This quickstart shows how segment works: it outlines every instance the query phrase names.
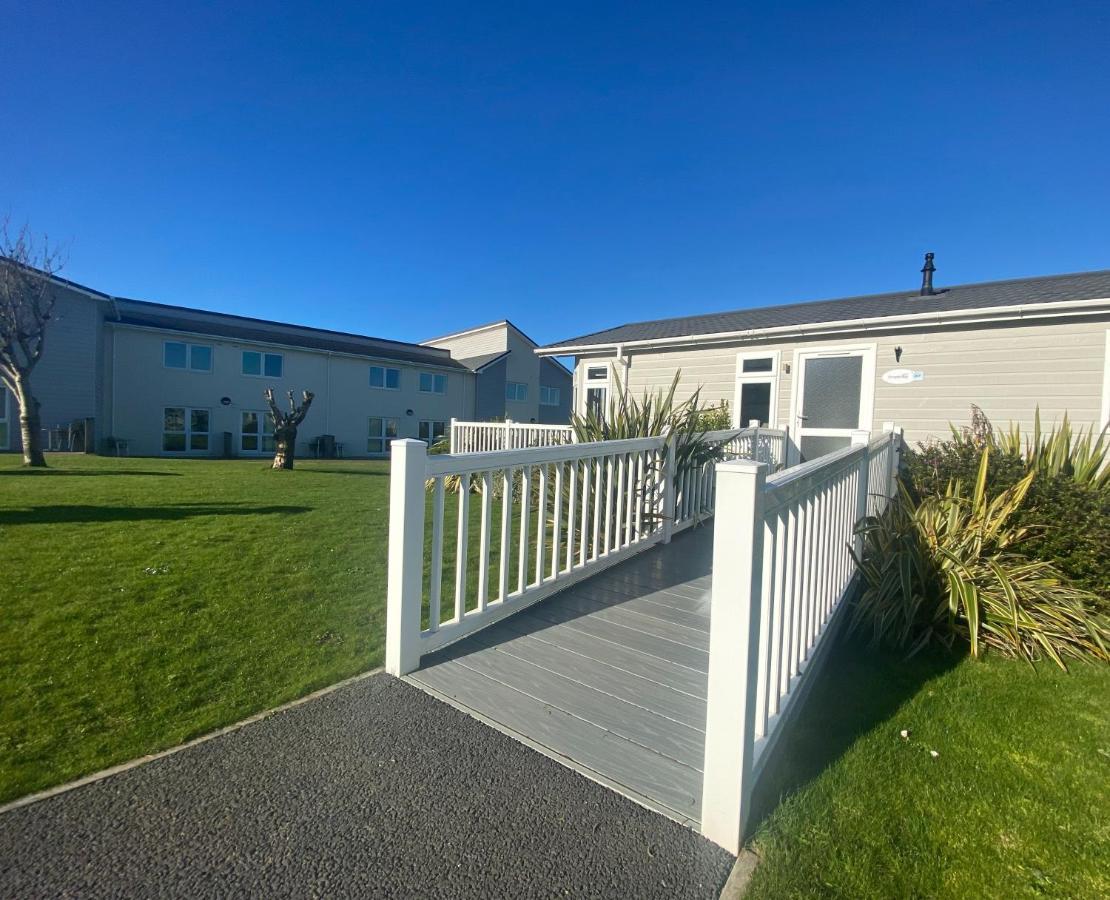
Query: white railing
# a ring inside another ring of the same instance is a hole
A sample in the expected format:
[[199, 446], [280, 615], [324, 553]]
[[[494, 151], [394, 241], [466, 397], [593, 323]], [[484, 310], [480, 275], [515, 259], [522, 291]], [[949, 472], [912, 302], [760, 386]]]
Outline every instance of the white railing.
[[504, 422], [468, 422], [451, 419], [449, 437], [451, 454], [474, 453], [563, 445], [574, 442], [574, 433], [571, 425], [548, 425], [528, 423], [514, 423], [511, 419]]
[[[424, 442], [403, 439], [392, 443], [386, 667], [393, 674], [404, 674], [418, 667], [421, 656], [501, 619], [589, 575], [660, 542], [713, 512], [716, 472], [713, 462], [692, 466], [679, 463], [674, 440], [664, 436], [481, 453], [429, 455]], [[760, 442], [749, 430], [712, 433], [728, 460], [759, 451]]]
[[[425, 443], [408, 439], [392, 443], [392, 462], [386, 665], [391, 674], [404, 674], [418, 667], [421, 656], [492, 623], [668, 537], [666, 506], [674, 497], [666, 488], [666, 473], [673, 470], [674, 446], [664, 436], [485, 453], [428, 456]], [[425, 517], [429, 518], [430, 542], [425, 550]]]
[[901, 431], [894, 427], [872, 441], [868, 432], [856, 432], [851, 446], [769, 477], [767, 465], [744, 460], [717, 464], [710, 647], [701, 832], [735, 854], [741, 845], [753, 788], [789, 716], [798, 708], [829, 643], [827, 638], [855, 582], [856, 566], [849, 547], [861, 547], [854, 528], [865, 515], [881, 513], [894, 495]]
[[683, 467], [676, 480], [674, 527], [676, 531], [686, 528], [702, 518], [712, 515], [715, 501], [716, 462], [737, 459], [747, 459], [767, 463], [775, 472], [785, 464], [787, 432], [755, 427], [706, 432], [704, 437], [709, 444], [717, 449], [718, 455], [703, 464]]

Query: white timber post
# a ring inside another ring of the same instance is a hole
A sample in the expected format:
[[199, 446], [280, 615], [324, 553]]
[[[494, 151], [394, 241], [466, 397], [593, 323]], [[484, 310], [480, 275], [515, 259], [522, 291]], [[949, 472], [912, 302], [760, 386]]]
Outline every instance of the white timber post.
[[868, 515], [869, 503], [870, 448], [869, 450], [870, 432], [861, 430], [852, 432], [851, 445], [862, 447], [858, 471], [856, 509], [853, 530], [853, 546], [857, 555], [862, 554], [863, 544], [863, 536], [855, 533], [855, 527]]
[[752, 439], [752, 458], [758, 461], [766, 461], [760, 459], [759, 436], [759, 429], [760, 423], [758, 419], [751, 419], [748, 424], [750, 428], [754, 429]]
[[456, 417], [451, 417], [450, 424], [450, 440], [449, 452], [453, 454], [457, 453], [457, 421]]
[[425, 482], [427, 462], [427, 444], [412, 438], [392, 442], [387, 596], [386, 649], [386, 669], [389, 674], [400, 676], [415, 670], [419, 665], [424, 549]]
[[513, 431], [512, 426], [513, 420], [506, 416], [504, 427], [504, 437], [501, 449], [506, 450], [515, 449], [512, 440], [512, 435]]
[[763, 509], [767, 465], [753, 461], [737, 460], [717, 464], [709, 661], [701, 826], [702, 834], [731, 853], [739, 853], [751, 805], [759, 647], [764, 522]]
[[664, 429], [663, 435], [664, 441], [663, 493], [662, 500], [663, 532], [662, 543], [669, 543], [672, 537], [676, 508], [676, 443], [672, 427], [668, 425]]

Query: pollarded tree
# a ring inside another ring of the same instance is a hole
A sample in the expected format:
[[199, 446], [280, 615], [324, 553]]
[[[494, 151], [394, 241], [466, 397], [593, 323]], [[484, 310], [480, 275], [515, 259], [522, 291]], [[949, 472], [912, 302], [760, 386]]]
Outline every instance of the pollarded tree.
[[302, 393], [303, 401], [300, 406], [296, 404], [293, 391], [288, 392], [289, 412], [284, 412], [276, 405], [273, 388], [267, 388], [265, 394], [274, 428], [275, 452], [272, 468], [279, 469], [292, 469], [294, 465], [296, 440], [298, 428], [307, 414], [315, 395], [307, 390]]
[[54, 276], [61, 267], [59, 253], [51, 249], [45, 238], [38, 246], [25, 225], [13, 238], [5, 222], [0, 229], [0, 380], [19, 405], [23, 461], [26, 466], [46, 467], [41, 438], [40, 404], [31, 390], [31, 372], [42, 357], [46, 327], [51, 317], [56, 299]]

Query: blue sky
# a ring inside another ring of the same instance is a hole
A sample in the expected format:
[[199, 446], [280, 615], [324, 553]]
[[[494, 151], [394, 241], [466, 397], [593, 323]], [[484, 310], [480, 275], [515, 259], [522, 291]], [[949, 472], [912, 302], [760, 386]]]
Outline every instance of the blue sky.
[[507, 316], [543, 343], [631, 320], [917, 286], [923, 251], [937, 252], [938, 284], [1110, 267], [1110, 9], [1106, 3], [724, 3], [370, 3], [319, 5], [5, 2], [0, 44], [5, 74], [0, 100], [0, 212], [69, 243], [68, 277], [112, 293], [412, 340]]

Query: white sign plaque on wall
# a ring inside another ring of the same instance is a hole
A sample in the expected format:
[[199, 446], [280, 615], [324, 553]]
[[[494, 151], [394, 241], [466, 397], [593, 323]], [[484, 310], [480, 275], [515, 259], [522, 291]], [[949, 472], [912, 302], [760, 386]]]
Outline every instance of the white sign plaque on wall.
[[882, 374], [881, 379], [886, 383], [894, 385], [902, 385], [922, 381], [925, 376], [925, 372], [903, 368], [888, 370]]

